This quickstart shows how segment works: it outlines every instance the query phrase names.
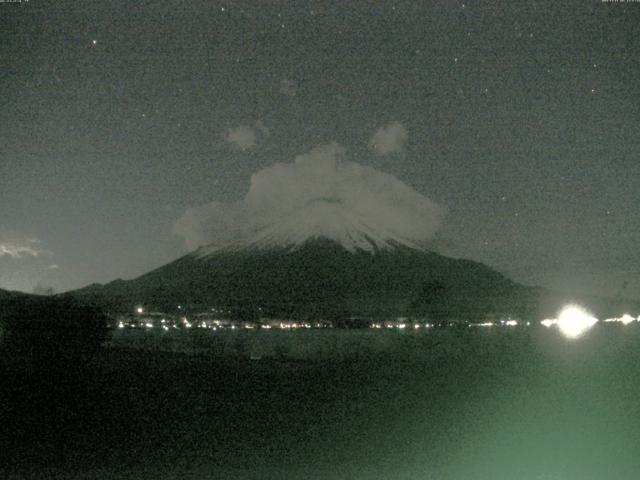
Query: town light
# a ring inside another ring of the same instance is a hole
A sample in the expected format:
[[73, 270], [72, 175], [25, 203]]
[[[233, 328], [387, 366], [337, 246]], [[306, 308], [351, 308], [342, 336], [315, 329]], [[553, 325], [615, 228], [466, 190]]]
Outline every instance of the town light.
[[575, 305], [571, 305], [564, 308], [558, 317], [557, 324], [561, 332], [568, 338], [576, 338], [580, 336], [590, 329], [598, 320], [580, 307]]

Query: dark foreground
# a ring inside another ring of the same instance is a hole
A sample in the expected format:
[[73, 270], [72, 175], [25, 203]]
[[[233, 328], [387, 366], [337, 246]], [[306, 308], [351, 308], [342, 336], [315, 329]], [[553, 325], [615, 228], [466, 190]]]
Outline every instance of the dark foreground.
[[333, 361], [291, 361], [285, 357], [257, 359], [106, 349], [86, 361], [30, 369], [4, 366], [0, 379], [0, 478], [13, 479], [382, 479], [567, 480], [640, 478], [640, 332], [639, 326], [598, 326], [584, 338], [568, 342], [555, 331], [543, 329], [442, 330], [423, 334], [403, 334], [405, 349], [386, 354], [343, 356]]

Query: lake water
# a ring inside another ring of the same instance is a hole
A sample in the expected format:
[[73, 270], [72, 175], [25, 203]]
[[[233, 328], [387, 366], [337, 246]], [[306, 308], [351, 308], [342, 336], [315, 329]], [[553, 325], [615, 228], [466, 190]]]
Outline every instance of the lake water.
[[[635, 479], [640, 478], [640, 325], [598, 325], [579, 339], [566, 339], [557, 330], [542, 328], [435, 329], [427, 332], [348, 331], [230, 332], [213, 338], [203, 331], [159, 342], [155, 333], [119, 332], [112, 343], [198, 352], [187, 356], [158, 352], [141, 354], [111, 349], [105, 359], [96, 360], [88, 381], [90, 429], [68, 436], [69, 453], [65, 448], [54, 472], [63, 478], [208, 479], [212, 478], [538, 480]], [[35, 469], [30, 472], [33, 478], [50, 473]], [[261, 352], [254, 351], [254, 342], [266, 344]]]

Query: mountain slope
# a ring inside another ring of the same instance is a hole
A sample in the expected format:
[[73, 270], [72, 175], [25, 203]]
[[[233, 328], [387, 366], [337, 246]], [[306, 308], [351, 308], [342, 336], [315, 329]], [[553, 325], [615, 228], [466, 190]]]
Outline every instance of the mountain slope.
[[21, 292], [15, 291], [11, 291], [0, 289], [0, 302], [2, 302], [19, 298], [23, 298], [26, 299], [34, 296], [32, 295]]
[[223, 248], [218, 250], [202, 249], [133, 280], [118, 280], [103, 286], [93, 285], [72, 293], [86, 303], [96, 304], [112, 311], [130, 311], [139, 304], [169, 312], [175, 312], [178, 304], [191, 310], [205, 310], [211, 307], [229, 309], [247, 314], [273, 317], [314, 318], [379, 317], [393, 315], [408, 315], [433, 318], [477, 318], [484, 315], [506, 315], [533, 316], [537, 313], [539, 290], [521, 286], [483, 265], [475, 262], [450, 258], [387, 240], [383, 246], [368, 238], [370, 248], [350, 250], [337, 241], [324, 238], [312, 238], [299, 243], [273, 247], [262, 245]]

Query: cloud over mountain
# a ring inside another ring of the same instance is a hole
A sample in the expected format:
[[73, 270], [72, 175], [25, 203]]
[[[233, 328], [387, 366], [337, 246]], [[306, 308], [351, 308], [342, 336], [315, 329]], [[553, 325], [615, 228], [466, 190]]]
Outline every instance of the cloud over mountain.
[[210, 244], [221, 245], [236, 241], [246, 241], [268, 232], [269, 237], [284, 241], [290, 238], [298, 241], [308, 236], [351, 236], [358, 231], [366, 235], [405, 241], [414, 244], [424, 244], [432, 240], [442, 221], [445, 209], [391, 175], [348, 160], [344, 149], [336, 142], [316, 147], [308, 153], [299, 156], [291, 163], [278, 163], [252, 175], [249, 193], [242, 199], [233, 203], [213, 202], [205, 205], [189, 208], [175, 224], [173, 232], [184, 238], [187, 247], [191, 249]]

